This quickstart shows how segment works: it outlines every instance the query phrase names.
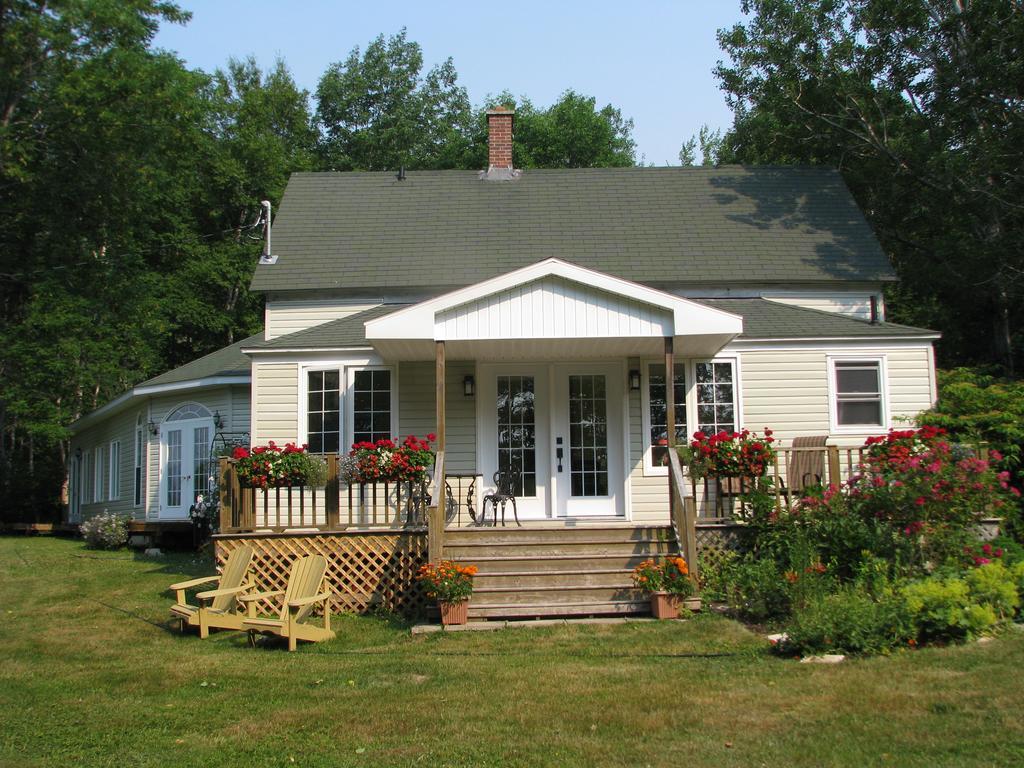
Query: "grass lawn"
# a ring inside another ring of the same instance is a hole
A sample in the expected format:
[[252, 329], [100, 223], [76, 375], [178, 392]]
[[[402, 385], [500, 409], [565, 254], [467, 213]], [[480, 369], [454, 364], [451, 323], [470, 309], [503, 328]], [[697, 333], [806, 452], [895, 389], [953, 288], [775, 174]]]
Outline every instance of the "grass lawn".
[[209, 572], [209, 564], [180, 554], [153, 561], [127, 552], [101, 553], [65, 539], [0, 538], [0, 764], [23, 766], [383, 766], [387, 765], [524, 766], [676, 765], [681, 766], [1019, 766], [1024, 764], [1023, 684], [1024, 632], [1012, 631], [988, 644], [908, 652], [892, 657], [850, 661], [835, 667], [803, 665], [769, 656], [761, 639], [730, 620], [708, 616], [687, 622], [564, 627], [411, 636], [403, 622], [375, 617], [339, 617], [337, 640], [288, 654], [279, 644], [250, 649], [242, 633], [219, 633], [207, 641], [169, 629], [167, 584]]

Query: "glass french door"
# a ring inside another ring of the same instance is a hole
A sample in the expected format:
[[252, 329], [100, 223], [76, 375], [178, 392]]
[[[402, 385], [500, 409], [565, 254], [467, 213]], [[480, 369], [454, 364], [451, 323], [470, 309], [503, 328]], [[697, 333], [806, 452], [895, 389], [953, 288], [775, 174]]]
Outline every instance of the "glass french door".
[[210, 448], [212, 433], [212, 422], [208, 419], [165, 422], [161, 427], [161, 442], [160, 519], [188, 519], [190, 509], [196, 502], [198, 495], [206, 496], [210, 491], [209, 487], [211, 468]]
[[520, 519], [543, 518], [549, 515], [550, 466], [549, 451], [550, 434], [549, 379], [547, 366], [525, 364], [521, 365], [481, 365], [478, 377], [478, 419], [481, 448], [478, 453], [483, 481], [483, 496], [494, 490], [493, 474], [498, 471], [512, 471], [516, 478], [515, 496]]
[[556, 510], [558, 515], [573, 516], [612, 516], [624, 514], [622, 421], [623, 417], [623, 373], [621, 366], [610, 364], [556, 365], [554, 394], [555, 408], [554, 418]]

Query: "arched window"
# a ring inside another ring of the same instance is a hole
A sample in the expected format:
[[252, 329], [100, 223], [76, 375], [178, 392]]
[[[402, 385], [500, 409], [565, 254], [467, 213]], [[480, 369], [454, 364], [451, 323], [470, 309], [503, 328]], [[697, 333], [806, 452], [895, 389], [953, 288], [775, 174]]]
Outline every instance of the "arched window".
[[204, 407], [197, 403], [186, 403], [176, 409], [167, 416], [165, 421], [180, 421], [193, 419], [212, 418], [211, 413]]

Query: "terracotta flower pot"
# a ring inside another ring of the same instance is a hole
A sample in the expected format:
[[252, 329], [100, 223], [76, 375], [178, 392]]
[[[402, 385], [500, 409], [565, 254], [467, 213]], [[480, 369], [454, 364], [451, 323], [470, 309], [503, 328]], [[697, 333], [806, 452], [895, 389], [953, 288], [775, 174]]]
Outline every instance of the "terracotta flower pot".
[[442, 624], [445, 626], [466, 624], [468, 620], [468, 599], [456, 601], [440, 601], [439, 604]]
[[675, 595], [662, 591], [651, 593], [651, 610], [655, 618], [660, 619], [676, 619], [679, 617], [680, 607], [682, 600], [678, 595]]

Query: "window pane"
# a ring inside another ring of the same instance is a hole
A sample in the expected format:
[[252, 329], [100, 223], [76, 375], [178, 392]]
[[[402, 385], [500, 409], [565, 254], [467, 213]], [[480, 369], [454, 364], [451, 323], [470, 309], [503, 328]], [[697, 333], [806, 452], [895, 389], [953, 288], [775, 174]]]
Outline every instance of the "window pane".
[[703, 362], [696, 365], [697, 375], [696, 392], [698, 404], [698, 428], [707, 433], [714, 434], [722, 431], [731, 432], [736, 431], [736, 412], [733, 362]]
[[[667, 464], [667, 444], [668, 440], [667, 413], [667, 397], [665, 375], [665, 365], [652, 363], [648, 367], [648, 394], [652, 465], [659, 466]], [[674, 376], [675, 416], [676, 423], [675, 436], [677, 444], [683, 444], [687, 438], [685, 364], [675, 364]]]
[[524, 376], [498, 376], [496, 406], [498, 442], [498, 469], [502, 472], [513, 472], [516, 476], [514, 491], [517, 496], [531, 497], [536, 495], [535, 427], [534, 418], [534, 377]]
[[878, 394], [880, 390], [879, 385], [879, 374], [877, 366], [865, 367], [860, 365], [853, 367], [840, 363], [836, 363], [836, 377], [837, 389], [840, 394], [857, 393]]
[[312, 453], [327, 453], [337, 451], [340, 443], [340, 372], [336, 370], [308, 371], [307, 386], [308, 393], [307, 424], [307, 442]]
[[391, 372], [387, 370], [359, 370], [353, 374], [353, 421], [355, 442], [374, 442], [392, 437], [391, 406]]
[[882, 423], [880, 402], [860, 401], [838, 402], [838, 424], [843, 425], [861, 425], [880, 426]]
[[570, 414], [579, 414], [577, 419], [570, 418], [570, 459], [571, 491], [574, 496], [597, 496], [599, 487], [607, 488], [607, 456], [608, 452], [606, 423], [607, 415], [606, 384], [602, 375], [569, 375]]

